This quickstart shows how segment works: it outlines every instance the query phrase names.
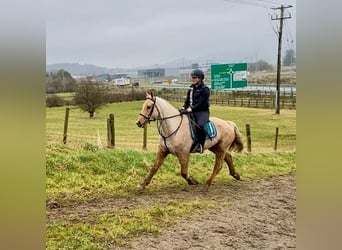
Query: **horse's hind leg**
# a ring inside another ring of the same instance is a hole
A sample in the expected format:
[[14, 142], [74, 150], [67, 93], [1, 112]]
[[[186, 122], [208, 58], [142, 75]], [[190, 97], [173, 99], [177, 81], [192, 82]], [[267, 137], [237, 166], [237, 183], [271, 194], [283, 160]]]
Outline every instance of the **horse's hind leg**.
[[153, 177], [156, 173], [164, 161], [165, 157], [169, 154], [169, 151], [166, 149], [160, 146], [158, 148], [157, 156], [153, 165], [148, 175], [144, 180], [138, 187], [138, 190], [144, 190], [146, 186], [150, 183]]
[[213, 151], [216, 155], [215, 165], [213, 171], [211, 175], [207, 181], [206, 184], [206, 188], [208, 189], [212, 183], [217, 174], [219, 173], [222, 168], [222, 161], [224, 156], [224, 152], [215, 152]]
[[240, 176], [235, 170], [233, 163], [232, 154], [231, 156], [230, 152], [226, 152], [225, 155], [224, 159], [228, 166], [230, 175], [234, 177], [236, 180], [240, 180]]

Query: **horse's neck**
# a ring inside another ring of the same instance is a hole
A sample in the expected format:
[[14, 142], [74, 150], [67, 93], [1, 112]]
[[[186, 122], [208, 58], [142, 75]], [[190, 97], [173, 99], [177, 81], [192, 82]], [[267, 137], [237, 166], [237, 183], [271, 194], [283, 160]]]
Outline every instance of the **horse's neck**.
[[163, 120], [162, 124], [162, 128], [166, 134], [174, 131], [178, 127], [180, 122], [181, 122], [181, 116], [178, 116], [179, 113], [176, 108], [175, 108], [169, 103], [165, 100], [160, 98], [158, 98], [156, 102], [157, 103], [161, 118], [164, 118], [173, 117], [168, 119]]
[[177, 115], [178, 113], [178, 111], [169, 103], [165, 100], [157, 97], [156, 103], [157, 103], [160, 114], [164, 117], [168, 117], [170, 116]]

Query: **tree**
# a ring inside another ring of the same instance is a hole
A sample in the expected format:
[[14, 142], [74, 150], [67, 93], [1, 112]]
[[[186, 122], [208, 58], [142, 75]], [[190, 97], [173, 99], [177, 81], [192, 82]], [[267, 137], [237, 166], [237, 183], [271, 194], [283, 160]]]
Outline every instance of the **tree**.
[[272, 65], [263, 60], [259, 60], [256, 62], [248, 63], [248, 69], [250, 72], [263, 71], [272, 71], [273, 69]]
[[88, 80], [82, 80], [77, 86], [74, 98], [75, 105], [79, 107], [80, 109], [89, 113], [89, 118], [93, 118], [95, 111], [106, 105], [106, 95], [107, 89], [104, 85], [92, 82]]
[[74, 92], [76, 87], [76, 80], [72, 77], [70, 73], [63, 69], [61, 69], [56, 72], [46, 72], [46, 92], [49, 93], [70, 92]]
[[290, 50], [286, 50], [286, 53], [284, 57], [283, 56], [283, 60], [282, 64], [285, 66], [291, 66], [296, 63], [296, 59], [294, 50], [292, 49], [288, 49]]

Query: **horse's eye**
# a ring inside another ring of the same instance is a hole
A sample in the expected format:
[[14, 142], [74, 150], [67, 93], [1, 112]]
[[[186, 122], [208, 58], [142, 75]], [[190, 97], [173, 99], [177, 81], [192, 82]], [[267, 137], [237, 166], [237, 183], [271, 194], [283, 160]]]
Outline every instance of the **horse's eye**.
[[151, 107], [152, 106], [147, 106], [148, 111]]

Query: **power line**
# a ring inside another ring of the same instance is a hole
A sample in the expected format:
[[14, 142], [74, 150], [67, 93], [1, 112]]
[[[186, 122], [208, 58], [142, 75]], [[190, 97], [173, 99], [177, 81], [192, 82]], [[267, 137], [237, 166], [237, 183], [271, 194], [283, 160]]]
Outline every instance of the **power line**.
[[284, 25], [286, 33], [285, 32], [287, 39], [288, 47], [291, 49], [293, 49], [292, 45], [290, 46], [289, 42], [291, 42], [292, 44], [293, 40], [292, 35], [290, 30], [289, 27], [287, 20], [285, 20]]
[[243, 5], [247, 5], [251, 6], [264, 8], [269, 9], [269, 8], [277, 6], [277, 3], [271, 1], [261, 0], [257, 0], [251, 1], [253, 0], [225, 0], [223, 1], [230, 2]]
[[290, 46], [289, 40], [291, 40], [287, 25], [286, 24], [288, 23], [284, 22], [285, 31], [285, 35], [288, 48], [292, 48]]

